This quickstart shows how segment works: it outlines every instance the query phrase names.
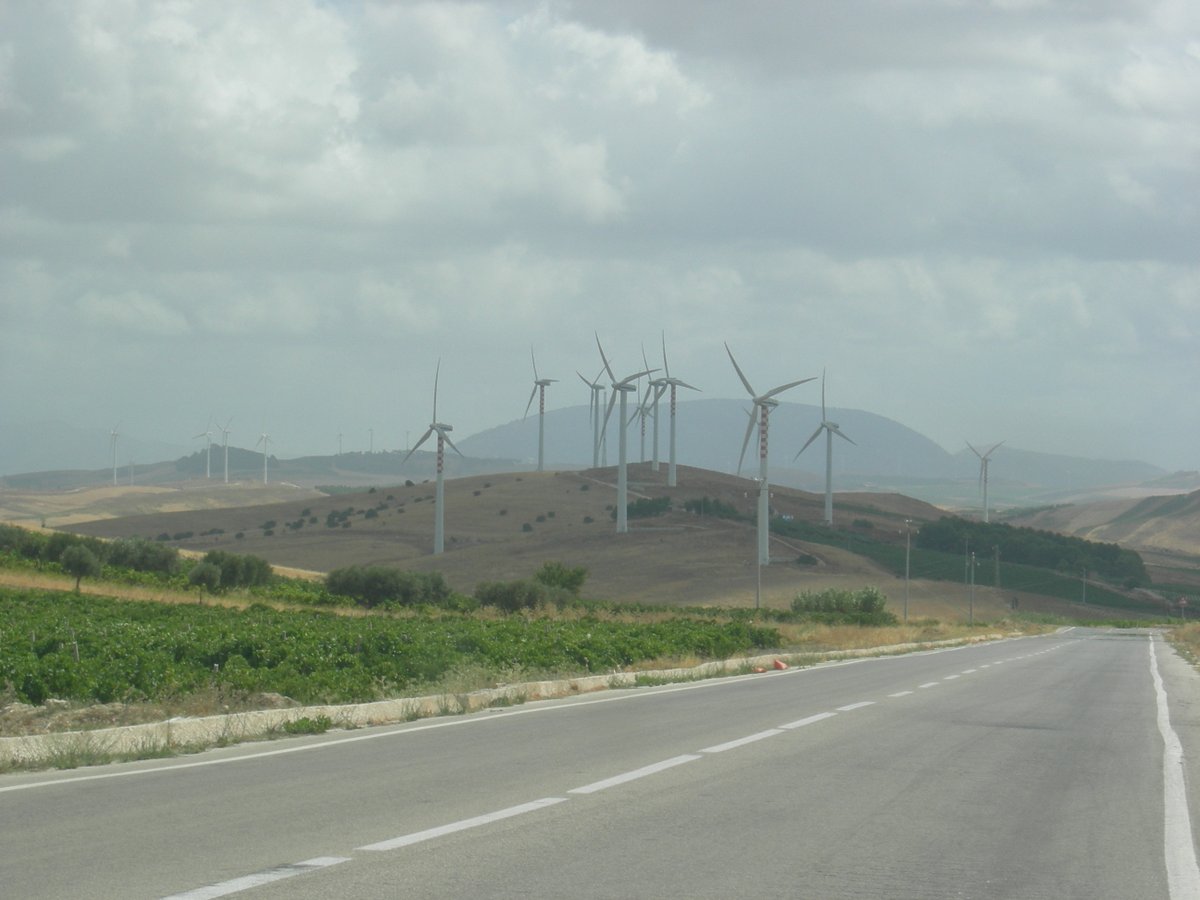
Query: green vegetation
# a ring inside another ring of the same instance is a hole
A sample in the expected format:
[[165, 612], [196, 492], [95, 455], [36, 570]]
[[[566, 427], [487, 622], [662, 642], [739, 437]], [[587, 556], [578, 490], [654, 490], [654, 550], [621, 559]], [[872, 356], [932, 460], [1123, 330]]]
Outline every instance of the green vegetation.
[[64, 550], [60, 558], [60, 563], [64, 571], [75, 578], [75, 592], [80, 593], [80, 585], [82, 577], [97, 577], [101, 572], [101, 563], [94, 553], [87, 547], [80, 545], [73, 545]]
[[[665, 496], [654, 498], [640, 498], [627, 504], [627, 517], [631, 519], [656, 517], [664, 515], [669, 511], [671, 504], [670, 498]], [[616, 511], [615, 506], [611, 512], [611, 518], [616, 519]]]
[[326, 588], [330, 594], [349, 598], [359, 605], [369, 608], [391, 609], [421, 605], [437, 607], [454, 607], [452, 592], [440, 573], [429, 574], [406, 572], [393, 568], [378, 566], [352, 566], [334, 570], [326, 576]]
[[515, 614], [498, 620], [454, 613], [398, 618], [384, 614], [352, 618], [314, 611], [277, 611], [258, 604], [242, 611], [217, 607], [116, 600], [61, 592], [0, 589], [0, 679], [20, 701], [37, 705], [52, 697], [78, 702], [159, 701], [212, 691], [233, 695], [276, 691], [301, 703], [360, 702], [409, 691], [438, 681], [455, 668], [474, 663], [496, 670], [531, 672], [597, 672], [660, 658], [724, 658], [746, 651], [780, 646], [777, 630], [742, 621], [676, 617], [668, 621], [620, 622], [585, 616], [567, 619]]
[[812, 621], [817, 621], [826, 624], [850, 624], [866, 626], [886, 626], [899, 624], [896, 616], [886, 610], [886, 597], [876, 587], [869, 587], [856, 591], [832, 588], [819, 592], [803, 592], [790, 603], [792, 612]]

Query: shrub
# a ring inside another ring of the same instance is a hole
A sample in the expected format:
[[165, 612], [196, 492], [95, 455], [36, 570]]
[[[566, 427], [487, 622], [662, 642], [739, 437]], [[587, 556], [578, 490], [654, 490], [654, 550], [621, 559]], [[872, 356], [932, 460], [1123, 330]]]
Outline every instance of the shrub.
[[221, 567], [209, 562], [202, 562], [192, 568], [188, 575], [188, 584], [213, 593], [221, 586]]
[[522, 524], [522, 531], [527, 533], [533, 531], [533, 525], [528, 522]]
[[805, 592], [796, 597], [791, 604], [792, 611], [807, 618], [829, 624], [851, 624], [880, 626], [897, 624], [897, 617], [885, 609], [886, 597], [876, 587], [868, 587], [855, 591], [833, 588], [818, 592]]
[[546, 586], [564, 589], [573, 595], [578, 596], [589, 571], [584, 567], [569, 567], [559, 562], [547, 562], [533, 575], [536, 581]]
[[[627, 518], [646, 518], [664, 515], [669, 511], [671, 504], [670, 498], [665, 496], [656, 498], [640, 498], [627, 505]], [[616, 511], [614, 507], [610, 516], [615, 519]]]
[[220, 585], [225, 588], [240, 587], [252, 587], [265, 584], [269, 581], [272, 573], [269, 563], [264, 559], [250, 555], [241, 555], [213, 549], [204, 556], [203, 562], [212, 564], [220, 570]]
[[536, 608], [544, 599], [544, 587], [536, 582], [514, 581], [510, 582], [488, 582], [479, 584], [476, 588], [474, 596], [481, 605], [492, 606], [507, 612], [514, 612], [524, 609]]
[[331, 571], [326, 577], [326, 588], [330, 593], [352, 598], [361, 605], [368, 607], [390, 607], [426, 604], [445, 607], [450, 604], [452, 592], [440, 573], [415, 573], [382, 566], [351, 566]]

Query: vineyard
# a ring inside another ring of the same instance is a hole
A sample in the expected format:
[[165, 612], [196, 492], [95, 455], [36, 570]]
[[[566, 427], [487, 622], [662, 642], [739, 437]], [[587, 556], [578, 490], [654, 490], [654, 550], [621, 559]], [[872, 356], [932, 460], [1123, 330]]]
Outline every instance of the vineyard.
[[52, 697], [76, 702], [161, 701], [213, 690], [235, 694], [275, 692], [302, 703], [362, 702], [400, 694], [437, 681], [459, 665], [483, 665], [494, 671], [530, 673], [609, 671], [651, 659], [722, 658], [746, 651], [780, 646], [777, 630], [744, 622], [689, 618], [643, 623], [604, 620], [598, 617], [552, 618], [530, 614], [490, 618], [449, 613], [417, 616], [374, 615], [349, 618], [318, 611], [278, 611], [258, 604], [245, 610], [113, 600], [63, 592], [0, 590], [0, 684], [19, 701], [37, 705]]

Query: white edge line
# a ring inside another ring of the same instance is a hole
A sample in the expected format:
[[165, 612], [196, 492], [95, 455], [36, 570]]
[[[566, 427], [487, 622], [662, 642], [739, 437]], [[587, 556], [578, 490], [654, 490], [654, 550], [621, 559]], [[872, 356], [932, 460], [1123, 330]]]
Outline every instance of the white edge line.
[[587, 785], [569, 790], [569, 794], [589, 794], [657, 773], [682, 764], [701, 759], [703, 757], [692, 754], [685, 754]]
[[1154, 638], [1149, 640], [1151, 673], [1153, 677], [1156, 700], [1158, 729], [1164, 743], [1163, 764], [1164, 786], [1164, 844], [1169, 896], [1174, 900], [1200, 897], [1200, 868], [1197, 863], [1187, 799], [1182, 745], [1170, 722], [1166, 691], [1158, 667]]
[[168, 896], [162, 900], [211, 900], [317, 870], [348, 861], [347, 857], [319, 857], [297, 863], [285, 865], [223, 882]]
[[361, 851], [389, 851], [468, 829], [478, 827], [537, 810], [566, 801], [566, 797], [545, 798], [441, 826], [379, 842], [354, 848]]
[[836, 716], [835, 712], [823, 712], [789, 723], [781, 725], [780, 728], [789, 730], [802, 727]]
[[842, 712], [847, 712], [870, 706], [875, 704], [875, 701], [863, 701], [843, 706], [837, 708], [837, 711]]
[[721, 744], [702, 749], [700, 753], [718, 753], [733, 749], [771, 737], [784, 733], [782, 729], [774, 728]]

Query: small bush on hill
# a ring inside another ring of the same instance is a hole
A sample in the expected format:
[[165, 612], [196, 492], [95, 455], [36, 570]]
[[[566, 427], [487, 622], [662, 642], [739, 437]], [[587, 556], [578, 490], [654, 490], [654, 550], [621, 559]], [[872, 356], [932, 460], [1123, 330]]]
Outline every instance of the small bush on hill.
[[587, 567], [570, 567], [558, 562], [547, 562], [533, 575], [536, 581], [548, 587], [560, 588], [577, 597], [588, 575]]
[[326, 577], [326, 588], [332, 594], [349, 597], [362, 606], [389, 608], [422, 604], [444, 607], [453, 607], [451, 590], [440, 573], [416, 573], [383, 566], [351, 566], [331, 571]]
[[803, 592], [792, 601], [791, 610], [804, 618], [829, 624], [852, 624], [878, 626], [898, 624], [896, 616], [886, 610], [886, 597], [877, 588], [869, 587], [856, 591], [832, 588], [819, 592]]
[[545, 600], [545, 590], [543, 585], [537, 582], [517, 581], [509, 582], [487, 582], [479, 584], [475, 590], [475, 598], [481, 605], [492, 606], [507, 612], [514, 612], [524, 609], [534, 609]]

